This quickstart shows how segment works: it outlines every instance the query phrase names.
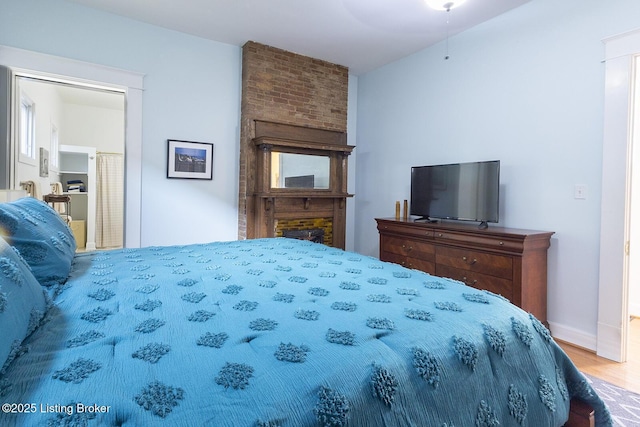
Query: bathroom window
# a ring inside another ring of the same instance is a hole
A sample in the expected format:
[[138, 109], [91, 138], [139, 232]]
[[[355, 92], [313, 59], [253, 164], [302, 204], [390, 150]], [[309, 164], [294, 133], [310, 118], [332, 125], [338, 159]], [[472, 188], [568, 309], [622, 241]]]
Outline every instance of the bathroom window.
[[35, 125], [35, 103], [24, 93], [22, 93], [20, 99], [20, 104], [19, 121], [20, 119], [19, 135], [20, 147], [19, 160], [25, 163], [36, 164], [36, 152]]
[[50, 151], [50, 160], [49, 167], [56, 171], [59, 169], [59, 135], [57, 126], [53, 123], [51, 123], [51, 128]]

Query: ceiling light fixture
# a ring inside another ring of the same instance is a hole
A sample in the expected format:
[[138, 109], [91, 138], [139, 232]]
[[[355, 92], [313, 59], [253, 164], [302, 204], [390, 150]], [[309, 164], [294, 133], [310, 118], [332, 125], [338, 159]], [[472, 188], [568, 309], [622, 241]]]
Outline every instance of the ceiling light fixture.
[[467, 0], [425, 0], [426, 4], [430, 7], [436, 10], [441, 11], [447, 11], [446, 32], [446, 53], [444, 59], [447, 60], [449, 59], [449, 18], [451, 10], [463, 4]]
[[430, 7], [436, 10], [443, 11], [449, 11], [462, 5], [466, 0], [425, 0], [426, 4]]

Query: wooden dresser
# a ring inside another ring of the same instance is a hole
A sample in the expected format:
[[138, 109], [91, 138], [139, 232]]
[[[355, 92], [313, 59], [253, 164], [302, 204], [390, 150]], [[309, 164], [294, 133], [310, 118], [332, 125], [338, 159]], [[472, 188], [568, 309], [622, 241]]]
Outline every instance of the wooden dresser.
[[495, 227], [480, 230], [476, 225], [448, 223], [435, 223], [413, 222], [413, 220], [376, 219], [380, 236], [380, 259], [423, 271], [434, 275], [456, 279], [478, 289], [485, 289], [508, 298], [512, 303], [533, 314], [546, 325], [547, 321], [547, 252], [553, 232], [549, 232]]

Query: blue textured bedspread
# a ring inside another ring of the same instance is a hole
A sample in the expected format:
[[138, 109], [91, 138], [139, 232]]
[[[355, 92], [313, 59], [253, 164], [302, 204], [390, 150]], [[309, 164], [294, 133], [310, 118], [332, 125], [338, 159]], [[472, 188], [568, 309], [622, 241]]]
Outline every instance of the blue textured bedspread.
[[497, 295], [361, 255], [303, 241], [284, 239], [264, 239], [196, 245], [117, 250], [76, 255], [70, 279], [57, 297], [46, 322], [25, 343], [27, 347], [0, 378], [1, 426], [87, 425], [106, 426], [367, 426], [559, 426], [566, 422], [570, 397], [578, 395], [596, 408], [598, 425], [610, 425], [608, 411], [539, 321]]

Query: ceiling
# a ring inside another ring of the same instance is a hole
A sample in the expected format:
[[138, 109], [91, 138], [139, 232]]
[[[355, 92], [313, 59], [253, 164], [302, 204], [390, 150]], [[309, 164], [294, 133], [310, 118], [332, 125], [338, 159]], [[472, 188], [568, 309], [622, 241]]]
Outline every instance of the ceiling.
[[121, 111], [125, 111], [125, 98], [124, 93], [114, 92], [103, 90], [63, 85], [57, 85], [57, 91], [63, 103], [74, 104], [99, 108], [103, 108]]
[[124, 111], [125, 107], [125, 100], [124, 93], [115, 92], [96, 88], [78, 86], [71, 84], [61, 83], [40, 78], [20, 77], [18, 78], [20, 86], [37, 88], [43, 85], [52, 89], [59, 97], [62, 103], [75, 104], [83, 106], [102, 108]]
[[352, 74], [359, 75], [419, 51], [460, 32], [526, 3], [531, 0], [470, 0], [449, 12], [430, 9], [423, 0], [68, 0], [75, 3], [162, 27], [240, 47], [250, 40], [299, 54], [347, 66]]

